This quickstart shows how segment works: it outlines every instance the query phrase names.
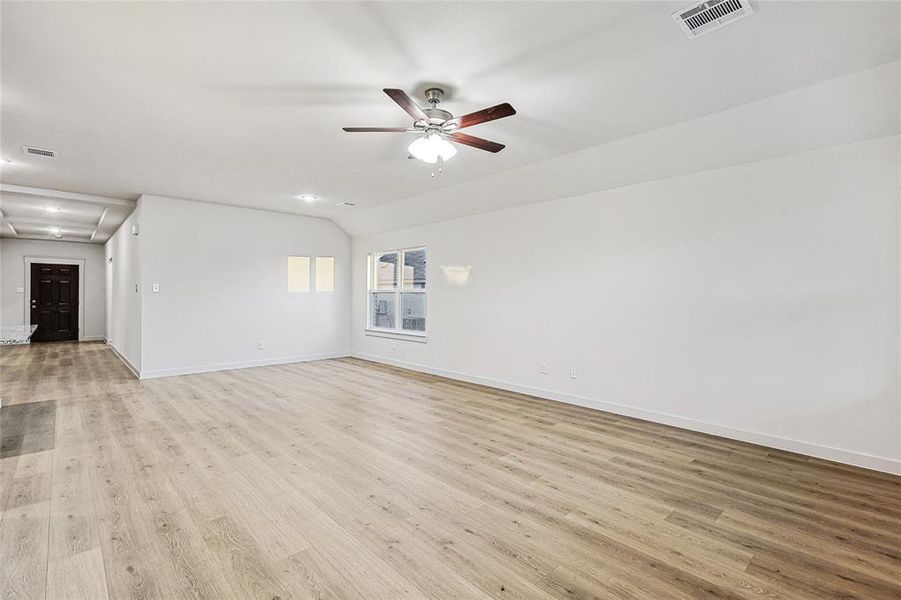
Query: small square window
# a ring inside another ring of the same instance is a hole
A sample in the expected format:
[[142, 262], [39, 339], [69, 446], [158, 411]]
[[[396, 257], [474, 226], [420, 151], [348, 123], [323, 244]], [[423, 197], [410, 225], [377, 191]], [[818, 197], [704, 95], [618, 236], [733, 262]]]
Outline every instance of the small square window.
[[310, 292], [310, 279], [311, 275], [310, 264], [310, 257], [300, 256], [289, 256], [287, 259], [287, 288], [288, 292]]
[[315, 291], [334, 291], [334, 257], [315, 257]]

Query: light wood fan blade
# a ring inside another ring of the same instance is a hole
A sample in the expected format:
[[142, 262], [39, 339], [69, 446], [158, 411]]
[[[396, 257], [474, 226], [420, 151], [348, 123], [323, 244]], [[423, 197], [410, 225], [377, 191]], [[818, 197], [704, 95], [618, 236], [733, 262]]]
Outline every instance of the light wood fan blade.
[[498, 105], [455, 118], [451, 119], [444, 123], [443, 127], [450, 128], [459, 129], [517, 114], [515, 110], [509, 103], [503, 103]]
[[447, 139], [459, 143], [490, 152], [495, 153], [505, 148], [505, 145], [463, 133], [451, 133], [446, 135]]
[[404, 90], [398, 89], [386, 88], [383, 91], [412, 117], [416, 120], [427, 120], [428, 118], [419, 106], [408, 96]]
[[342, 131], [349, 132], [411, 132], [416, 131], [415, 129], [402, 127], [344, 127]]

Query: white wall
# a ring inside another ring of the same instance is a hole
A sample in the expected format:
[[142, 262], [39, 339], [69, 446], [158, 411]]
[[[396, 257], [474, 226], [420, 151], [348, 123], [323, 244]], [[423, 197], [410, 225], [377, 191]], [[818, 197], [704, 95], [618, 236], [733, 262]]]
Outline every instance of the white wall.
[[80, 339], [103, 339], [105, 335], [105, 325], [106, 317], [104, 259], [103, 247], [99, 245], [82, 243], [2, 238], [0, 242], [0, 309], [0, 324], [5, 325], [22, 325], [25, 321], [25, 308], [27, 300], [24, 291], [20, 294], [17, 289], [25, 289], [25, 257], [62, 258], [85, 260], [83, 279], [84, 283], [84, 321], [83, 330], [79, 332]]
[[[348, 355], [350, 348], [350, 308], [350, 238], [332, 222], [322, 219], [145, 195], [140, 202], [141, 279], [143, 352], [141, 366], [142, 377], [150, 377]], [[288, 293], [286, 287], [286, 256], [335, 256], [335, 292]], [[151, 292], [153, 283], [160, 284], [160, 293]], [[256, 348], [259, 341], [264, 341], [264, 350]]]
[[107, 280], [109, 288], [107, 299], [109, 304], [108, 315], [108, 342], [126, 361], [136, 373], [140, 372], [142, 365], [142, 331], [141, 327], [142, 299], [139, 286], [137, 292], [134, 286], [139, 285], [141, 269], [140, 258], [141, 238], [131, 234], [132, 226], [140, 226], [143, 208], [140, 200], [135, 209], [105, 245], [105, 254], [107, 262]]
[[[899, 137], [892, 136], [359, 238], [353, 240], [353, 352], [363, 357], [858, 464], [897, 472], [901, 463], [901, 411], [899, 399]], [[428, 246], [428, 342], [424, 344], [366, 336], [365, 266], [367, 251], [420, 245]], [[450, 265], [472, 266], [468, 286], [449, 286], [439, 267]], [[541, 361], [550, 363], [548, 375], [538, 373]], [[568, 378], [570, 366], [576, 369], [577, 379]]]

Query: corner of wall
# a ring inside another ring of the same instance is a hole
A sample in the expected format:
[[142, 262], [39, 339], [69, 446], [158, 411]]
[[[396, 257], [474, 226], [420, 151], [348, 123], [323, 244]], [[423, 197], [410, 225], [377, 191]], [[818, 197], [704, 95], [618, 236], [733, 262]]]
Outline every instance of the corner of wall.
[[[142, 210], [144, 195], [137, 200], [135, 208], [105, 244], [106, 261], [113, 260], [111, 279], [108, 283], [111, 287], [107, 295], [108, 328], [106, 335], [110, 347], [114, 352], [136, 376], [140, 378], [143, 350], [141, 323], [142, 305], [141, 280], [140, 276], [142, 268], [140, 242]], [[137, 235], [132, 234], [132, 226], [137, 226]]]
[[[895, 271], [897, 278], [897, 328], [898, 334], [897, 379], [896, 383], [898, 415], [898, 423], [897, 458], [901, 463], [901, 134], [896, 137], [897, 151], [897, 162], [896, 169], [897, 179], [896, 202], [896, 225], [897, 261]], [[896, 79], [898, 104], [898, 120], [901, 125], [901, 80]]]

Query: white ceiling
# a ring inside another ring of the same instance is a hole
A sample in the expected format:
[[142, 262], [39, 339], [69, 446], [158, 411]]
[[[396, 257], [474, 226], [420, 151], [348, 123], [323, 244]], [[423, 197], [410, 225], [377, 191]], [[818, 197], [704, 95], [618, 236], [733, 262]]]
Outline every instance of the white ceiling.
[[350, 235], [358, 236], [436, 222], [526, 204], [574, 196], [823, 148], [891, 136], [901, 145], [901, 120], [901, 62], [896, 61], [884, 65], [663, 128], [639, 134], [511, 170], [428, 192], [360, 212], [350, 212], [339, 223]]
[[[399, 206], [456, 186], [599, 145], [696, 119], [899, 59], [899, 2], [755, 2], [755, 15], [696, 40], [688, 40], [669, 15], [687, 2], [681, 2], [243, 3], [4, 3], [2, 11], [2, 150], [4, 183], [128, 198], [147, 193], [360, 221], [364, 212], [390, 203]], [[508, 144], [497, 156], [463, 146], [441, 176], [432, 178], [426, 165], [405, 159], [409, 137], [401, 134], [344, 134], [341, 126], [406, 126], [411, 120], [380, 91], [384, 87], [402, 87], [412, 94], [429, 82], [448, 85], [452, 93], [442, 106], [457, 115], [508, 100], [519, 111], [516, 116], [474, 127], [470, 133]], [[57, 150], [56, 159], [25, 158], [20, 149], [25, 143]], [[309, 206], [292, 198], [298, 192], [314, 192], [324, 200]], [[351, 211], [334, 207], [342, 200], [359, 204]]]
[[134, 208], [135, 202], [131, 200], [49, 190], [3, 184], [0, 187], [0, 237], [14, 237], [24, 239], [31, 239], [102, 243], [108, 240]]

